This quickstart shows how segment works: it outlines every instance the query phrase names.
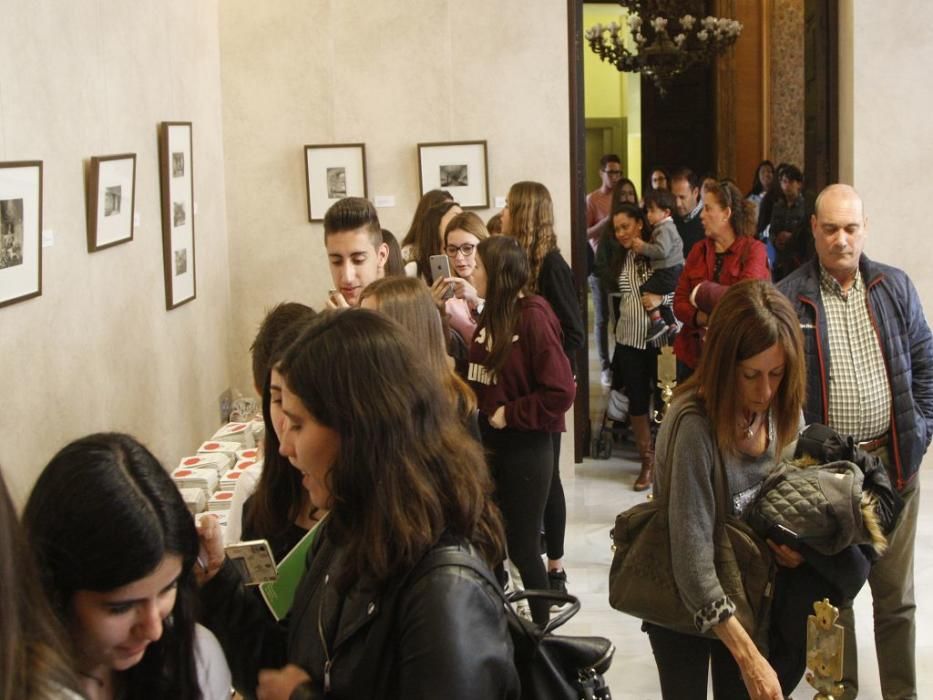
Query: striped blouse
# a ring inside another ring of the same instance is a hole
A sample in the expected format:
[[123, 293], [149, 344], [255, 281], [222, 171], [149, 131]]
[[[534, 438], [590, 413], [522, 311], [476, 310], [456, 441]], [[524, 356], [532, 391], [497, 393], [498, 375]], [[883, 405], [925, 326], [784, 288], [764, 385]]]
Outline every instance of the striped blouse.
[[[614, 333], [616, 343], [638, 349], [647, 349], [646, 338], [650, 323], [650, 319], [641, 301], [639, 287], [647, 281], [651, 274], [650, 262], [643, 256], [629, 254], [625, 257], [618, 280], [620, 296], [619, 311]], [[662, 304], [667, 305], [673, 304], [673, 294], [664, 295]]]

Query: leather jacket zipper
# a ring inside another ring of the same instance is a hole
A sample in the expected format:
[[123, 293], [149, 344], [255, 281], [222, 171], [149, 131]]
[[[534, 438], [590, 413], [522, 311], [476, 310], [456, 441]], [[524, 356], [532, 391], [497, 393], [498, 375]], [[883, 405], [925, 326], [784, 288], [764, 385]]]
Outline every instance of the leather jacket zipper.
[[323, 687], [325, 695], [329, 694], [331, 690], [331, 670], [336, 654], [331, 658], [327, 641], [324, 633], [322, 616], [326, 592], [326, 587], [329, 581], [329, 573], [324, 577], [324, 586], [322, 590], [317, 619], [317, 627], [323, 650], [325, 659], [324, 670]]

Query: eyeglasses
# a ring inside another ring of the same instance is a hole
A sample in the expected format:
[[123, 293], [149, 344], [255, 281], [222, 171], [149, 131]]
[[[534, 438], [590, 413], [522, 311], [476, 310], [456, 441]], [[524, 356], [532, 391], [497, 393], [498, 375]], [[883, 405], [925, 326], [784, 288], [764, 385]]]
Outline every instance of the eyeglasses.
[[476, 244], [466, 243], [459, 246], [453, 245], [448, 245], [446, 248], [446, 254], [450, 257], [455, 257], [459, 251], [465, 258], [471, 256], [476, 248]]
[[603, 171], [609, 176], [612, 177], [621, 177], [623, 173], [622, 169], [618, 170], [613, 170], [607, 169]]

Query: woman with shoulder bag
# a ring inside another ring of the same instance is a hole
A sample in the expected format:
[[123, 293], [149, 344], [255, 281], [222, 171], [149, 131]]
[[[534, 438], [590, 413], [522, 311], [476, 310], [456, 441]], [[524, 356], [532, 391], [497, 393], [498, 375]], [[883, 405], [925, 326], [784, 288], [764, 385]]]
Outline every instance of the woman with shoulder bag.
[[[706, 699], [708, 670], [711, 662], [714, 697], [727, 699], [778, 700], [784, 697], [776, 673], [737, 618], [735, 602], [725, 593], [714, 564], [714, 531], [717, 503], [713, 472], [721, 468], [725, 474], [728, 498], [724, 511], [742, 519], [784, 446], [793, 440], [799, 426], [805, 387], [805, 364], [799, 323], [787, 299], [768, 283], [751, 279], [730, 287], [711, 316], [708, 335], [696, 372], [677, 392], [657, 438], [655, 493], [667, 489], [672, 566], [679, 596], [693, 617], [697, 636], [645, 623], [659, 672], [664, 699]], [[779, 566], [796, 567], [803, 561], [799, 553], [788, 547], [767, 541]], [[713, 632], [715, 638], [699, 635]]]

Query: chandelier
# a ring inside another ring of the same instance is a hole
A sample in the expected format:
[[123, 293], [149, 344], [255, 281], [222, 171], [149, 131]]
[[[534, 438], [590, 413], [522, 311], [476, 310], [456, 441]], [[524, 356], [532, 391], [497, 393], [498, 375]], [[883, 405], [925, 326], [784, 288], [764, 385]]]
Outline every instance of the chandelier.
[[[744, 26], [739, 22], [729, 18], [708, 16], [700, 18], [690, 14], [690, 10], [696, 11], [696, 3], [673, 0], [620, 0], [619, 4], [628, 11], [627, 27], [614, 22], [606, 26], [597, 24], [586, 31], [585, 36], [592, 50], [604, 61], [611, 63], [620, 71], [641, 73], [651, 78], [659, 91], [664, 95], [668, 83], [674, 78], [696, 65], [705, 64], [734, 44]], [[626, 29], [632, 40], [626, 41]]]

